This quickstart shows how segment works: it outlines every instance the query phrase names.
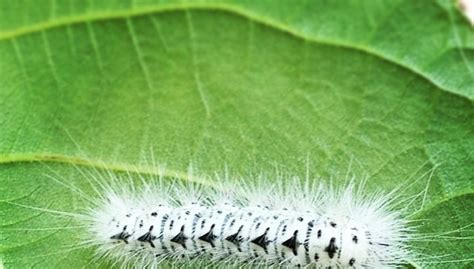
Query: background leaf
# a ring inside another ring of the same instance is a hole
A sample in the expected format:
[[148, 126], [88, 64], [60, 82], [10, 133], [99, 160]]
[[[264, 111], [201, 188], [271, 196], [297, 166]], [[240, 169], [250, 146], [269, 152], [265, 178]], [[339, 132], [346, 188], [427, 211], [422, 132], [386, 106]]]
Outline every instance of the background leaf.
[[[296, 4], [292, 1], [129, 1], [0, 1], [0, 230], [0, 255], [8, 268], [38, 267], [43, 268], [91, 266], [92, 250], [64, 251], [64, 247], [84, 234], [83, 230], [18, 231], [14, 230], [36, 227], [59, 227], [70, 224], [69, 220], [14, 206], [7, 201], [73, 212], [85, 204], [78, 196], [44, 175], [52, 170], [87, 192], [92, 193], [75, 166], [100, 167], [119, 173], [141, 163], [144, 172], [152, 169], [144, 158], [152, 150], [157, 163], [164, 164], [172, 171], [185, 172], [191, 162], [203, 173], [210, 175], [227, 167], [232, 174], [276, 173], [275, 167], [287, 174], [304, 176], [309, 165], [310, 173], [341, 182], [351, 162], [351, 171], [359, 176], [370, 175], [369, 188], [381, 187], [389, 190], [410, 178], [421, 179], [409, 192], [418, 193], [426, 187], [426, 173], [437, 167], [432, 178], [425, 209], [415, 217], [426, 219], [422, 231], [439, 232], [461, 228], [473, 222], [474, 148], [473, 129], [474, 65], [474, 35], [466, 20], [459, 15], [452, 1], [312, 1]], [[472, 268], [473, 240], [443, 241], [420, 244], [431, 255], [453, 254], [445, 260], [466, 260], [453, 264], [433, 264], [433, 268]]]

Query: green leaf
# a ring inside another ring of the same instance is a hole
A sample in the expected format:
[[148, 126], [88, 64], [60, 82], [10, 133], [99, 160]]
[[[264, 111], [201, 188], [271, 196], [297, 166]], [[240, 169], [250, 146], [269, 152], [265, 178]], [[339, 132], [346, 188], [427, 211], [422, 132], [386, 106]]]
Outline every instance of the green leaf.
[[[73, 212], [86, 205], [81, 196], [44, 175], [53, 172], [90, 195], [94, 193], [78, 169], [104, 169], [118, 174], [140, 164], [137, 174], [154, 173], [149, 157], [152, 148], [155, 163], [165, 164], [170, 174], [184, 175], [190, 163], [206, 176], [229, 169], [231, 174], [252, 176], [262, 171], [271, 176], [279, 172], [296, 176], [319, 175], [341, 184], [348, 170], [359, 176], [370, 175], [368, 190], [382, 188], [388, 191], [409, 180], [419, 179], [406, 194], [417, 194], [424, 190], [430, 177], [424, 208], [412, 218], [425, 220], [420, 232], [443, 232], [456, 230], [473, 223], [474, 163], [474, 31], [459, 13], [452, 1], [310, 1], [298, 3], [287, 1], [50, 1], [0, 1], [0, 258], [7, 268], [63, 268], [65, 263], [72, 268], [91, 267], [93, 249], [67, 250], [85, 234], [84, 229], [54, 230], [34, 230], [30, 229], [71, 226], [72, 220], [18, 206], [13, 203]], [[416, 243], [427, 254], [458, 263], [429, 264], [434, 268], [472, 268], [474, 243], [466, 230], [452, 234], [466, 239]]]

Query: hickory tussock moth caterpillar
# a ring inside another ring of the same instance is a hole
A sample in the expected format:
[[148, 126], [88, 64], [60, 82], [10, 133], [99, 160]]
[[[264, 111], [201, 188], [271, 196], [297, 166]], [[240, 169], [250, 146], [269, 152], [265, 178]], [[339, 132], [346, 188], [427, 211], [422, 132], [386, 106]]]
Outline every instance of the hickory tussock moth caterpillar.
[[[80, 247], [93, 247], [97, 255], [94, 261], [103, 260], [109, 261], [113, 267], [136, 268], [156, 268], [163, 264], [208, 266], [213, 265], [257, 266], [325, 268], [395, 268], [403, 264], [420, 260], [416, 252], [410, 246], [410, 241], [419, 239], [410, 222], [405, 218], [409, 212], [404, 212], [403, 207], [420, 197], [424, 199], [424, 191], [415, 197], [404, 199], [397, 195], [401, 188], [386, 194], [376, 192], [368, 195], [364, 190], [364, 182], [357, 184], [352, 180], [343, 187], [337, 188], [306, 179], [270, 180], [263, 177], [252, 181], [230, 184], [228, 179], [221, 179], [223, 183], [214, 183], [212, 188], [200, 179], [195, 183], [185, 183], [165, 180], [166, 172], [158, 171], [159, 178], [135, 178], [128, 174], [122, 176], [84, 173], [84, 177], [96, 192], [95, 198], [85, 193], [79, 188], [55, 177], [50, 177], [53, 181], [67, 188], [89, 202], [86, 209], [72, 213], [28, 207], [50, 213], [71, 217], [85, 227], [84, 240], [73, 243]], [[196, 178], [190, 173], [188, 179]]]
[[223, 197], [216, 193], [203, 193], [198, 191], [177, 199], [183, 193], [188, 193], [188, 189], [177, 187], [171, 190], [174, 194], [159, 194], [159, 188], [148, 186], [133, 197], [129, 197], [124, 193], [108, 192], [102, 205], [92, 210], [89, 231], [97, 241], [99, 255], [109, 256], [121, 263], [128, 263], [132, 252], [135, 256], [133, 264], [141, 264], [137, 267], [155, 267], [161, 259], [172, 260], [205, 258], [211, 261], [225, 261], [232, 264], [246, 264], [296, 266], [308, 266], [313, 265], [319, 268], [384, 268], [405, 262], [412, 254], [405, 245], [410, 236], [409, 229], [403, 219], [397, 213], [389, 211], [390, 198], [386, 196], [359, 196], [351, 184], [341, 192], [320, 187], [311, 187], [304, 190], [296, 188], [285, 191], [272, 190], [260, 192], [256, 195], [250, 195], [246, 192], [230, 191]]

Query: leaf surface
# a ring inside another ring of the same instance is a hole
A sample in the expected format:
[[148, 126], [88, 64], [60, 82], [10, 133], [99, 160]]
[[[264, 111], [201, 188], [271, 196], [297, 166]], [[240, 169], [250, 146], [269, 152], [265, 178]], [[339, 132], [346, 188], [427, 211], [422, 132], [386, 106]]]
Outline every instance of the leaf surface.
[[[165, 164], [168, 170], [183, 176], [191, 163], [208, 176], [227, 169], [234, 175], [255, 175], [262, 171], [275, 178], [277, 172], [304, 177], [308, 172], [342, 184], [348, 169], [359, 176], [369, 175], [368, 189], [384, 188], [387, 192], [405, 182], [418, 180], [407, 193], [416, 194], [429, 189], [422, 211], [413, 217], [426, 219], [421, 232], [452, 231], [473, 223], [472, 207], [474, 184], [474, 124], [474, 32], [449, 1], [309, 1], [298, 5], [283, 0], [276, 6], [273, 1], [138, 1], [134, 2], [89, 1], [87, 6], [71, 0], [44, 4], [39, 1], [1, 1], [0, 8], [0, 255], [7, 268], [60, 268], [66, 263], [74, 268], [91, 266], [92, 249], [68, 250], [84, 233], [84, 229], [56, 230], [33, 230], [37, 228], [70, 226], [72, 220], [17, 206], [12, 202], [74, 213], [86, 203], [80, 196], [44, 175], [54, 173], [92, 196], [92, 191], [76, 168], [105, 169], [119, 174], [139, 164], [138, 174], [154, 173], [148, 157], [152, 151], [156, 163]], [[431, 256], [450, 255], [445, 260], [459, 260], [454, 266], [469, 268], [472, 264], [473, 239], [419, 243]], [[429, 264], [434, 268], [445, 268], [454, 264]], [[469, 236], [464, 231], [455, 236]]]

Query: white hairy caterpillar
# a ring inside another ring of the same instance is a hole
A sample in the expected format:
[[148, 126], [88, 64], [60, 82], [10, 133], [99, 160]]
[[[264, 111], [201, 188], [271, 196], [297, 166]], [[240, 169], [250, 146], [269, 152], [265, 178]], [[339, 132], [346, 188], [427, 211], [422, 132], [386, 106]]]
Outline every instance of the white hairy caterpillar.
[[410, 245], [411, 241], [423, 238], [416, 234], [403, 208], [420, 197], [424, 197], [424, 193], [403, 200], [399, 195], [401, 188], [386, 194], [378, 193], [366, 194], [363, 180], [358, 184], [354, 178], [339, 188], [332, 188], [330, 184], [321, 185], [319, 180], [277, 177], [273, 179], [264, 177], [245, 182], [229, 183], [229, 178], [218, 177], [223, 183], [199, 181], [191, 174], [186, 177], [179, 176], [181, 181], [173, 180], [169, 172], [157, 171], [158, 177], [144, 178], [134, 176], [128, 173], [124, 175], [84, 173], [84, 177], [96, 192], [95, 196], [84, 193], [81, 189], [55, 177], [50, 178], [89, 202], [85, 209], [70, 213], [21, 205], [34, 209], [75, 218], [86, 231], [82, 241], [74, 242], [74, 248], [93, 247], [97, 256], [91, 263], [102, 261], [110, 262], [113, 268], [155, 268], [165, 264], [184, 266], [256, 266], [326, 268], [397, 268], [401, 265], [420, 261], [418, 254]]
[[[321, 186], [317, 188], [313, 187], [304, 189], [296, 188], [284, 192], [278, 191], [259, 192], [259, 200], [248, 193], [231, 192], [223, 197], [218, 193], [204, 195], [198, 191], [184, 199], [175, 197], [182, 195], [165, 195], [156, 188], [149, 188], [134, 197], [129, 197], [113, 192], [107, 194], [103, 203], [100, 207], [93, 210], [90, 232], [98, 242], [100, 255], [109, 256], [120, 263], [127, 262], [130, 256], [136, 256], [134, 264], [139, 263], [140, 267], [155, 267], [162, 260], [183, 260], [203, 258], [213, 261], [222, 261], [233, 264], [246, 264], [293, 266], [304, 267], [312, 265], [318, 268], [385, 268], [405, 262], [411, 254], [406, 245], [406, 241], [411, 237], [405, 221], [396, 213], [389, 210], [390, 199], [386, 196], [357, 196], [352, 184], [338, 194]], [[188, 191], [175, 186], [172, 192], [185, 193]]]

